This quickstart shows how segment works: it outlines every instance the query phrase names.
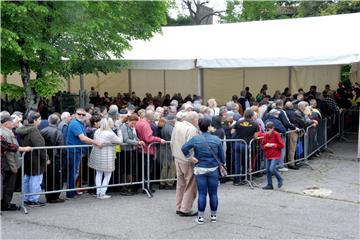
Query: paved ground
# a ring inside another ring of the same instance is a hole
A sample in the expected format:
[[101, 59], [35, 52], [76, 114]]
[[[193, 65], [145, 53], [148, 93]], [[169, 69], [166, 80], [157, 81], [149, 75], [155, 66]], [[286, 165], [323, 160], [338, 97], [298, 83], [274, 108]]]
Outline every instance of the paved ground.
[[[30, 209], [29, 214], [25, 215], [20, 212], [5, 212], [2, 216], [2, 239], [180, 239], [360, 239], [359, 224], [360, 201], [359, 164], [356, 160], [357, 138], [349, 141], [329, 145], [335, 154], [323, 153], [320, 158], [310, 161], [314, 171], [304, 167], [297, 171], [292, 170], [284, 174], [285, 182], [283, 189], [272, 191], [264, 191], [258, 188], [253, 190], [244, 186], [236, 187], [228, 183], [220, 186], [219, 194], [220, 202], [217, 223], [209, 223], [208, 211], [205, 225], [200, 226], [196, 225], [193, 217], [189, 218], [176, 216], [174, 207], [175, 191], [163, 190], [157, 191], [151, 200], [141, 194], [130, 197], [115, 195], [109, 200], [100, 200], [87, 196], [61, 204]], [[310, 187], [326, 188], [333, 192], [328, 196], [321, 198], [304, 195], [303, 190]], [[257, 179], [258, 184], [263, 185], [265, 178]]]

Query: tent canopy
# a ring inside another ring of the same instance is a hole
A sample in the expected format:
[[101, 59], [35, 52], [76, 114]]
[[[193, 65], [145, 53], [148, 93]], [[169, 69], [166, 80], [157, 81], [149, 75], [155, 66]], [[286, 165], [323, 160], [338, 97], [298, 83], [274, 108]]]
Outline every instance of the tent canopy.
[[260, 67], [303, 66], [346, 64], [360, 61], [360, 31], [356, 30], [360, 20], [360, 13], [281, 20], [260, 21], [228, 24], [170, 27], [162, 27], [162, 33], [157, 33], [150, 41], [135, 40], [131, 42], [133, 49], [124, 53], [124, 58], [130, 61], [130, 69], [186, 70], [197, 68], [227, 68]]

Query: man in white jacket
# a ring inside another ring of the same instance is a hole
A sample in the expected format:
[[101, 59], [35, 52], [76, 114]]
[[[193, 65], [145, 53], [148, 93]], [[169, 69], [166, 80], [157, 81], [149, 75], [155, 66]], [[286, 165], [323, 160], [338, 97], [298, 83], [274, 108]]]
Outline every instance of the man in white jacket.
[[176, 197], [176, 214], [179, 214], [181, 216], [193, 216], [197, 215], [197, 211], [192, 211], [192, 206], [195, 199], [197, 191], [196, 186], [195, 179], [193, 171], [193, 163], [187, 158], [183, 154], [181, 150], [182, 146], [194, 136], [199, 134], [197, 127], [199, 117], [196, 112], [190, 111], [186, 115], [183, 121], [180, 121], [176, 123], [172, 133], [171, 140], [171, 147], [173, 155], [175, 159], [176, 172], [177, 176]]

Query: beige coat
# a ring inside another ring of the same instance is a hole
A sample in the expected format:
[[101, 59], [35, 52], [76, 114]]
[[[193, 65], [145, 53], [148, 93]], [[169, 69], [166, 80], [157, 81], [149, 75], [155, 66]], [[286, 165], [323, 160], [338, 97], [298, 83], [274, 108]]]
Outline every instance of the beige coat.
[[[95, 170], [107, 172], [111, 172], [115, 170], [115, 145], [110, 146], [104, 146], [101, 148], [94, 146], [91, 153], [88, 165]], [[122, 139], [115, 134], [112, 130], [103, 130], [97, 129], [94, 134], [94, 140], [101, 142], [103, 145], [107, 145], [117, 143], [122, 143]]]
[[172, 132], [171, 141], [171, 147], [173, 155], [176, 160], [180, 160], [185, 162], [189, 162], [189, 161], [184, 155], [181, 150], [182, 146], [194, 136], [198, 135], [199, 133], [196, 127], [190, 123], [185, 121], [181, 122], [177, 122]]

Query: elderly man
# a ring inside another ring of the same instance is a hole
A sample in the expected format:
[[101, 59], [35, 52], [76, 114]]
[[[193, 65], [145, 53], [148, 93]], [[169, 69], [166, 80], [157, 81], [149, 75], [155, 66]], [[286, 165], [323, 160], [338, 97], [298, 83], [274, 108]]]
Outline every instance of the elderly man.
[[[101, 143], [87, 137], [84, 124], [86, 113], [83, 108], [76, 109], [75, 117], [70, 123], [68, 127], [67, 137], [66, 141], [66, 145], [72, 146], [73, 145], [77, 145], [92, 144], [101, 147]], [[69, 173], [68, 182], [68, 188], [71, 189], [75, 188], [75, 183], [79, 173], [80, 162], [84, 153], [84, 149], [80, 147], [76, 148], [70, 148], [66, 151], [68, 151], [68, 175]], [[75, 191], [68, 191], [67, 194], [67, 198], [73, 198], [77, 195]]]
[[183, 120], [176, 123], [172, 133], [171, 140], [171, 145], [172, 153], [175, 159], [176, 173], [177, 177], [176, 196], [176, 214], [179, 214], [181, 216], [194, 216], [198, 213], [192, 210], [192, 206], [195, 199], [197, 190], [193, 170], [193, 164], [190, 159], [185, 157], [181, 150], [182, 146], [194, 136], [198, 134], [197, 125], [198, 127], [198, 120], [199, 118], [196, 112], [191, 111], [187, 113]]
[[13, 119], [8, 112], [4, 111], [0, 113], [1, 125], [0, 131], [1, 139], [1, 168], [2, 190], [1, 211], [7, 211], [16, 210], [19, 208], [15, 204], [11, 204], [11, 202], [15, 188], [16, 180], [18, 169], [21, 165], [20, 155], [19, 155], [18, 151], [31, 151], [32, 147], [19, 147], [18, 143], [12, 130], [14, 126]]
[[61, 115], [61, 121], [58, 125], [58, 128], [62, 133], [65, 141], [67, 138], [67, 136], [68, 126], [71, 120], [71, 116], [69, 112], [63, 112]]
[[[51, 191], [58, 190], [62, 189], [61, 172], [63, 156], [63, 149], [48, 149], [47, 152], [50, 159], [50, 164], [47, 165], [47, 170], [45, 175], [46, 183], [45, 187], [46, 191]], [[41, 134], [45, 140], [46, 146], [64, 146], [64, 138], [62, 133], [57, 127], [60, 121], [59, 117], [55, 114], [51, 114], [48, 118], [49, 126], [48, 126], [41, 130]], [[64, 199], [59, 199], [60, 193], [56, 193], [46, 194], [45, 196], [48, 203], [57, 203], [64, 202]]]

